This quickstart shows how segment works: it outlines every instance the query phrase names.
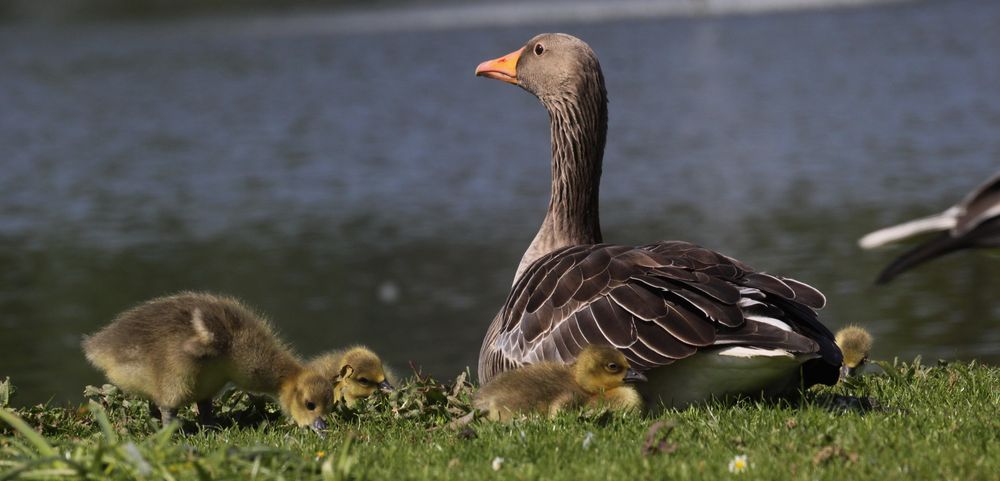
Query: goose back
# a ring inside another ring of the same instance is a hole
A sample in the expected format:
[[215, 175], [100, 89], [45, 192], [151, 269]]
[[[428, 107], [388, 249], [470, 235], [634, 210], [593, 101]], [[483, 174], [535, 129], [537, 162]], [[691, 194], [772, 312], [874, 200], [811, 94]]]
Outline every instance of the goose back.
[[540, 361], [572, 362], [587, 344], [603, 344], [618, 347], [638, 370], [647, 370], [692, 356], [701, 349], [746, 346], [765, 349], [779, 349], [796, 354], [814, 355], [823, 362], [807, 373], [806, 383], [835, 383], [842, 357], [831, 332], [818, 321], [815, 311], [825, 305], [825, 297], [813, 287], [794, 280], [758, 272], [739, 261], [694, 244], [678, 241], [664, 241], [641, 246], [602, 244], [570, 246], [552, 252], [538, 259], [518, 278], [502, 309], [492, 321], [481, 350], [479, 370], [480, 382], [486, 382], [499, 372]]

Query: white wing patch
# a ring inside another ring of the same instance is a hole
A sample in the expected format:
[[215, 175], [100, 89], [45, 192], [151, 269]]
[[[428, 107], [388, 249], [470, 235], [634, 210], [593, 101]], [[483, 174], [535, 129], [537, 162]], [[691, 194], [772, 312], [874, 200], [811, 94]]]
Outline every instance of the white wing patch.
[[794, 356], [788, 351], [780, 349], [765, 349], [741, 346], [724, 349], [719, 351], [718, 355], [743, 358], [766, 357], [784, 357], [793, 358]]
[[780, 329], [791, 332], [792, 330], [790, 326], [786, 323], [778, 319], [770, 317], [754, 315], [746, 315], [745, 319], [751, 320], [767, 324]]

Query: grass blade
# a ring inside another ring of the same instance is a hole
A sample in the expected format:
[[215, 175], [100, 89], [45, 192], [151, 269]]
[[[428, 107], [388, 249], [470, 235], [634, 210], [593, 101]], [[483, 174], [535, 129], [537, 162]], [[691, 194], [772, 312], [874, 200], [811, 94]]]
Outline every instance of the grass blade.
[[45, 457], [58, 456], [57, 451], [46, 441], [42, 435], [30, 427], [18, 416], [11, 411], [5, 408], [0, 408], [0, 420], [4, 421], [21, 434], [32, 444], [33, 444], [40, 454]]
[[105, 438], [109, 444], [117, 444], [118, 438], [110, 423], [105, 410], [101, 405], [92, 400], [89, 403], [89, 410], [95, 418], [98, 423]]
[[9, 407], [10, 399], [13, 397], [14, 389], [8, 376], [2, 381], [0, 381], [0, 407]]

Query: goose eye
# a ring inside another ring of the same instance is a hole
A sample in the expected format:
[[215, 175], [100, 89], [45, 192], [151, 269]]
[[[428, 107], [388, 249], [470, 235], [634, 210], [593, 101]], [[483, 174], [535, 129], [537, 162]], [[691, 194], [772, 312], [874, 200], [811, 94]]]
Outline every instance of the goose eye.
[[618, 364], [613, 362], [611, 362], [606, 366], [609, 371], [617, 371], [619, 368]]
[[316, 404], [310, 401], [308, 401], [307, 400], [306, 405], [307, 410], [312, 411], [316, 408]]
[[367, 378], [362, 378], [364, 377], [358, 379], [358, 381], [362, 384], [368, 385], [370, 382]]
[[534, 53], [537, 55], [541, 55], [545, 51], [545, 47], [540, 43], [539, 43], [535, 45], [534, 49]]

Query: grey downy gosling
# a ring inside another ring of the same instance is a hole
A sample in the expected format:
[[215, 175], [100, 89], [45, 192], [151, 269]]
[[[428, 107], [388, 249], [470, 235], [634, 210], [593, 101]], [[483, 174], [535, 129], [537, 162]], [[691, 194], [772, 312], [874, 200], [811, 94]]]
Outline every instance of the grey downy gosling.
[[626, 383], [645, 381], [645, 376], [631, 368], [625, 356], [615, 348], [608, 346], [588, 345], [580, 354], [574, 363], [543, 362], [500, 373], [475, 395], [474, 405], [478, 410], [487, 412], [490, 420], [508, 420], [520, 413], [540, 413], [554, 416], [563, 409], [585, 405], [603, 405], [614, 410], [641, 410], [643, 401], [637, 391]]
[[325, 353], [314, 358], [306, 365], [311, 369], [324, 377], [332, 388], [333, 402], [343, 402], [351, 408], [359, 399], [367, 398], [379, 390], [386, 392], [394, 390], [391, 382], [392, 374], [383, 364], [379, 356], [365, 346], [356, 346], [351, 348]]
[[838, 331], [835, 338], [836, 342], [843, 354], [842, 378], [852, 376], [858, 373], [867, 361], [873, 344], [873, 336], [866, 330], [858, 326], [849, 326]]
[[299, 426], [321, 430], [327, 428], [323, 417], [332, 405], [329, 384], [321, 375], [305, 367], [285, 343], [278, 339], [268, 321], [237, 299], [204, 293], [185, 292], [175, 295], [153, 299], [121, 313], [107, 326], [85, 339], [82, 344], [87, 359], [123, 391], [149, 399], [159, 410], [164, 425], [172, 421], [180, 407], [196, 402], [201, 422], [211, 419], [211, 400], [229, 381], [245, 390], [275, 396], [286, 414]]

